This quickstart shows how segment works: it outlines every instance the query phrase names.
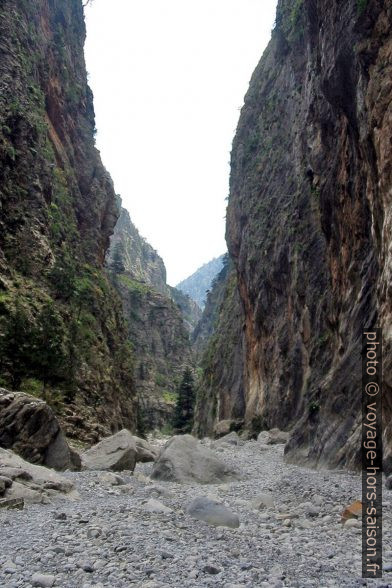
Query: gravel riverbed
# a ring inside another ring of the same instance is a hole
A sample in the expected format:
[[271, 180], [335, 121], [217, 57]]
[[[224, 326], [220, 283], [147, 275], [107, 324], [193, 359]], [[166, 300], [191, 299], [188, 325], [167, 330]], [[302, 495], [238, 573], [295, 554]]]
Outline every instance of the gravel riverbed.
[[[155, 483], [149, 479], [153, 464], [138, 464], [133, 475], [121, 471], [122, 485], [112, 485], [113, 477], [101, 472], [65, 473], [73, 480], [80, 495], [78, 501], [57, 500], [49, 504], [27, 506], [23, 511], [0, 511], [0, 588], [29, 588], [33, 586], [48, 586], [74, 588], [124, 588], [130, 586], [149, 588], [212, 586], [226, 588], [249, 587], [308, 587], [392, 586], [392, 529], [391, 518], [392, 492], [384, 489], [384, 580], [362, 580], [361, 575], [361, 530], [359, 521], [348, 529], [340, 524], [342, 509], [361, 497], [361, 475], [345, 471], [313, 470], [286, 464], [283, 459], [283, 445], [264, 446], [254, 440], [238, 446], [222, 444], [217, 451], [220, 458], [242, 472], [242, 480], [219, 485], [185, 485], [173, 483]], [[189, 517], [185, 508], [194, 497], [207, 495], [225, 503], [240, 518], [239, 529], [215, 527]], [[262, 493], [271, 494], [275, 504], [260, 510], [255, 508], [254, 501]]]

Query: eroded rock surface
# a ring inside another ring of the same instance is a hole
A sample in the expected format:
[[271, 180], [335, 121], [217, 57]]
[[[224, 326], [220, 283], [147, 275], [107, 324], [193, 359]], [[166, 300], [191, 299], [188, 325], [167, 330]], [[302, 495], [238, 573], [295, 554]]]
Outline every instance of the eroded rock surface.
[[8, 501], [21, 501], [22, 504], [43, 503], [48, 503], [52, 497], [62, 496], [65, 495], [73, 499], [77, 497], [74, 491], [74, 485], [70, 480], [63, 477], [57, 473], [45, 467], [29, 463], [16, 454], [9, 450], [0, 449], [0, 507], [3, 500], [4, 505], [7, 509]]
[[[217, 420], [244, 417], [247, 428], [256, 432], [267, 428], [294, 429], [286, 451], [290, 459], [307, 463], [360, 467], [361, 395], [361, 339], [364, 327], [383, 326], [384, 364], [384, 430], [385, 464], [388, 471], [392, 468], [391, 306], [390, 302], [392, 222], [390, 188], [392, 182], [391, 151], [392, 41], [390, 31], [392, 8], [387, 0], [374, 2], [338, 1], [298, 2], [279, 0], [273, 37], [254, 73], [242, 109], [231, 157], [230, 194], [227, 215], [227, 243], [235, 271], [224, 280], [225, 297], [220, 307], [218, 327], [207, 350], [197, 415], [197, 431], [199, 435], [211, 434]], [[239, 350], [240, 332], [244, 338], [243, 348]]]
[[0, 447], [11, 449], [26, 460], [37, 464], [41, 464], [58, 470], [73, 469], [80, 469], [80, 459], [77, 453], [69, 447], [58, 421], [52, 409], [43, 401], [23, 393], [11, 392], [0, 388]]

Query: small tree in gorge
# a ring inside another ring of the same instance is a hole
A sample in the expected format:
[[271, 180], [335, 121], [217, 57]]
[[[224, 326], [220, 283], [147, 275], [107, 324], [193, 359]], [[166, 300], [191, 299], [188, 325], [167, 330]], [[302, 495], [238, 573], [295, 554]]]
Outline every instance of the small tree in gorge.
[[190, 369], [186, 368], [183, 374], [182, 380], [178, 389], [178, 398], [174, 415], [173, 426], [176, 432], [181, 434], [190, 433], [193, 426], [195, 395], [194, 382], [192, 373]]

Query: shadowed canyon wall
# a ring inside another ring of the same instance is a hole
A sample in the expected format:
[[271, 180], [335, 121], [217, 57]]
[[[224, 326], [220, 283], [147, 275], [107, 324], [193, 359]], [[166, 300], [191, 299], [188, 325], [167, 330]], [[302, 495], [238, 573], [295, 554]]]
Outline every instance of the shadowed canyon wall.
[[[382, 326], [384, 334], [384, 406], [386, 462], [391, 449], [391, 222], [392, 40], [391, 35], [392, 7], [388, 1], [280, 0], [272, 39], [252, 77], [233, 143], [227, 225], [227, 243], [235, 268], [240, 301], [231, 317], [222, 309], [217, 334], [225, 321], [235, 322], [244, 333], [243, 376], [243, 417], [249, 427], [294, 429], [286, 451], [288, 458], [318, 464], [358, 466], [359, 460], [361, 414], [361, 334], [365, 327]], [[200, 391], [228, 406], [239, 389], [230, 385], [232, 359], [215, 354], [216, 342], [213, 337]], [[221, 415], [214, 413], [205, 434]], [[211, 386], [211, 373], [223, 373]], [[205, 421], [203, 410], [199, 410], [199, 422]]]
[[4, 0], [0, 7], [0, 358], [0, 383], [8, 388], [19, 389], [45, 398], [56, 408], [68, 434], [90, 441], [123, 427], [134, 428], [136, 423], [132, 374], [132, 360], [122, 313], [121, 302], [103, 272], [103, 260], [119, 211], [111, 180], [103, 166], [94, 144], [95, 127], [92, 94], [88, 86], [83, 53], [85, 30], [82, 2], [78, 0]]

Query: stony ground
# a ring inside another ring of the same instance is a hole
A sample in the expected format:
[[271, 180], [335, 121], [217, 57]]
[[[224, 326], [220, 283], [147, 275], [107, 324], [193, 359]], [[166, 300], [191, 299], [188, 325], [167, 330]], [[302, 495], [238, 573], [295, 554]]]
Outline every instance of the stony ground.
[[[264, 448], [256, 441], [249, 441], [238, 447], [224, 445], [218, 453], [228, 464], [241, 468], [243, 475], [242, 481], [222, 485], [188, 486], [171, 483], [155, 484], [148, 479], [153, 464], [138, 464], [133, 476], [122, 473], [125, 485], [112, 486], [101, 472], [67, 473], [75, 482], [80, 494], [78, 502], [58, 501], [52, 504], [31, 506], [22, 511], [0, 512], [0, 586], [6, 588], [31, 588], [34, 573], [54, 577], [54, 586], [71, 588], [106, 587], [116, 588], [132, 586], [148, 588], [213, 586], [225, 588], [248, 587], [308, 587], [392, 586], [392, 534], [391, 515], [392, 491], [384, 492], [384, 565], [386, 570], [382, 581], [366, 581], [361, 579], [361, 536], [359, 527], [341, 528], [340, 514], [344, 507], [360, 497], [360, 475], [338, 471], [314, 471], [283, 463], [283, 445]], [[215, 528], [189, 517], [184, 510], [192, 498], [206, 494], [224, 501], [240, 518], [241, 524], [239, 529]], [[270, 509], [255, 510], [252, 501], [263, 492], [272, 493], [275, 503]], [[171, 510], [165, 512], [148, 512], [146, 502], [153, 497]]]

